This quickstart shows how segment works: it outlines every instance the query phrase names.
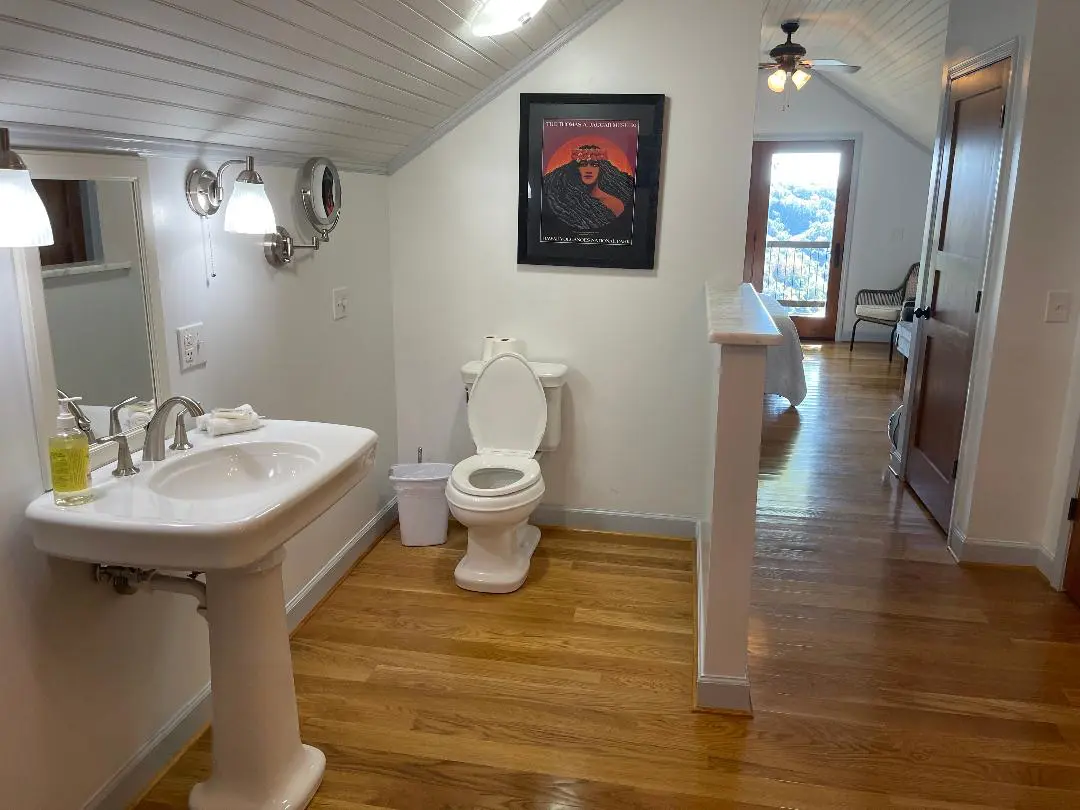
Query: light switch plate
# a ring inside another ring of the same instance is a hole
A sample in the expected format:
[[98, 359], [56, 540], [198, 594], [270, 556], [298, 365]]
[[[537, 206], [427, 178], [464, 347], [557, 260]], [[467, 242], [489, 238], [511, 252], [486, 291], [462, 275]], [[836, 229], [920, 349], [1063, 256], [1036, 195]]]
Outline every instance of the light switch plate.
[[1045, 323], [1066, 323], [1070, 320], [1072, 305], [1072, 292], [1067, 290], [1053, 290], [1048, 292], [1045, 313]]
[[332, 289], [332, 319], [336, 321], [348, 317], [349, 301], [349, 291], [347, 287], [340, 287]]
[[178, 328], [177, 332], [180, 372], [196, 367], [205, 365], [206, 361], [205, 345], [202, 338], [203, 323], [199, 322]]

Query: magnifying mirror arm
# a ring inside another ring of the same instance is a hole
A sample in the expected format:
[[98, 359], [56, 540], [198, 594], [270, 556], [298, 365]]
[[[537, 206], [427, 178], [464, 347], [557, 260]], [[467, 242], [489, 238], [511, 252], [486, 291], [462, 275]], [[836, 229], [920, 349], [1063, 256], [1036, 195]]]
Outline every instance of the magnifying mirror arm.
[[287, 229], [279, 225], [275, 233], [267, 235], [264, 252], [267, 261], [273, 266], [278, 267], [291, 264], [296, 250], [303, 249], [317, 251], [321, 244], [330, 242], [330, 232], [336, 227], [337, 221], [331, 227], [319, 231], [314, 235], [311, 244], [297, 244]]

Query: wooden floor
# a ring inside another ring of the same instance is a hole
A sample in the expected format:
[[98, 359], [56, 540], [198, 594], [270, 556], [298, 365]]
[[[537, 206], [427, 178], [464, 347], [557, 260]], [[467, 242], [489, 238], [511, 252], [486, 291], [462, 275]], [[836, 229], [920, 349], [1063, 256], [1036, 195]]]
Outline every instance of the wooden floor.
[[[328, 755], [326, 779], [311, 807], [317, 810], [475, 808], [517, 810], [701, 810], [719, 808], [917, 808], [921, 810], [992, 808], [1080, 808], [1080, 611], [1030, 571], [957, 567], [921, 508], [885, 473], [885, 419], [900, 397], [900, 363], [889, 366], [882, 346], [807, 346], [808, 399], [795, 412], [771, 397], [767, 405], [752, 632], [751, 676], [755, 717], [740, 719], [689, 712], [693, 656], [691, 544], [684, 541], [546, 530], [526, 587], [511, 596], [472, 595], [455, 589], [451, 574], [465, 542], [459, 529], [445, 548], [404, 549], [392, 533], [358, 567], [294, 638], [293, 649], [303, 737]], [[210, 769], [209, 738], [202, 738], [137, 806], [143, 810], [185, 807], [188, 790]]]

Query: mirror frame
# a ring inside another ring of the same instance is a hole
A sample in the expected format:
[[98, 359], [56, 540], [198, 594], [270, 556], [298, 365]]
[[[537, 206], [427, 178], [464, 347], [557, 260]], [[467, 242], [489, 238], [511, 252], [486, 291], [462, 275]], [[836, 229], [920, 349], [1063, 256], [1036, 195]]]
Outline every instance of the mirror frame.
[[[308, 160], [301, 171], [299, 183], [304, 212], [313, 228], [319, 233], [325, 235], [334, 229], [338, 223], [340, 217], [342, 202], [342, 187], [339, 170], [329, 158], [321, 157], [316, 157]], [[323, 217], [317, 212], [315, 202], [315, 195], [322, 180], [315, 177], [316, 170], [322, 163], [331, 171], [337, 196], [337, 207], [332, 217]]]
[[[156, 402], [164, 401], [170, 394], [166, 355], [165, 324], [161, 296], [147, 160], [137, 156], [20, 150], [20, 154], [35, 179], [106, 181], [128, 181], [133, 186], [135, 222], [140, 235], [140, 255], [143, 277], [143, 291], [154, 398]], [[55, 367], [47, 318], [39, 252], [37, 248], [13, 248], [12, 253], [23, 319], [24, 338], [34, 411], [43, 486], [46, 492], [52, 489], [48, 460], [48, 438], [55, 431], [57, 404]], [[117, 454], [116, 443], [91, 446], [91, 468], [95, 469], [115, 461]], [[126, 432], [133, 451], [138, 451], [145, 431], [140, 428]]]

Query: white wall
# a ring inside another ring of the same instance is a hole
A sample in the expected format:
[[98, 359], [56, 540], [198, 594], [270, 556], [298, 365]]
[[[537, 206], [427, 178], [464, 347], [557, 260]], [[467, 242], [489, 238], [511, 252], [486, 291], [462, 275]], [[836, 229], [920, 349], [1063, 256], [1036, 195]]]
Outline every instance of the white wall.
[[44, 293], [58, 386], [71, 396], [83, 396], [83, 405], [110, 406], [133, 394], [145, 400], [153, 397], [153, 377], [146, 334], [146, 317], [142, 281], [142, 266], [132, 186], [128, 181], [113, 180], [92, 182], [96, 199], [104, 263], [131, 263], [129, 269], [43, 279]]
[[[221, 214], [203, 223], [188, 208], [182, 191], [189, 164], [180, 160], [156, 159], [149, 162], [172, 392], [193, 396], [208, 407], [250, 403], [258, 412], [277, 418], [335, 422], [370, 427], [380, 438], [376, 465], [367, 480], [330, 513], [290, 544], [285, 566], [287, 592], [292, 593], [312, 576], [390, 496], [388, 468], [397, 455], [392, 313], [388, 234], [387, 177], [344, 172], [342, 179], [342, 223], [319, 251], [299, 251], [290, 269], [273, 269], [263, 258], [262, 238], [224, 233]], [[279, 221], [299, 241], [311, 241], [296, 190], [298, 170], [258, 166]], [[174, 330], [199, 320], [204, 323], [207, 365], [179, 373]], [[350, 290], [350, 316], [344, 320], [332, 321], [331, 289], [344, 285]], [[209, 277], [212, 254], [216, 277]], [[209, 229], [208, 241], [200, 233], [204, 227]]]
[[1061, 92], [1057, 80], [1071, 69], [1067, 54], [1070, 33], [1080, 27], [1080, 7], [1065, 0], [1040, 0], [1035, 26], [1024, 127], [1007, 248], [1004, 257], [998, 320], [994, 335], [967, 531], [968, 537], [1039, 545], [1052, 555], [1057, 551], [1066, 502], [1075, 493], [1076, 471], [1070, 470], [1080, 417], [1076, 379], [1072, 374], [1077, 358], [1076, 307], [1070, 324], [1048, 324], [1043, 321], [1048, 291], [1065, 289], [1080, 304], [1080, 258], [1075, 245], [1075, 189], [1080, 180], [1074, 133], [1080, 128], [1080, 95]]
[[[286, 592], [290, 597], [344, 545], [388, 496], [387, 467], [397, 452], [385, 177], [344, 175], [344, 223], [327, 247], [289, 271], [274, 271], [264, 262], [258, 240], [220, 233], [222, 216], [212, 222], [218, 278], [205, 281], [199, 220], [188, 209], [181, 191], [188, 164], [172, 160], [151, 160], [151, 179], [173, 391], [201, 397], [208, 406], [249, 402], [269, 416], [336, 421], [372, 427], [380, 436], [379, 462], [367, 481], [287, 545]], [[81, 807], [209, 681], [206, 628], [189, 598], [162, 593], [122, 597], [90, 581], [88, 566], [49, 559], [34, 549], [22, 517], [26, 504], [41, 491], [17, 295], [8, 250], [0, 254], [0, 439], [4, 449], [0, 503], [0, 678], [0, 783], [5, 807], [64, 810]], [[173, 327], [202, 319], [210, 345], [210, 361], [204, 369], [181, 375], [177, 372]], [[296, 212], [289, 209], [297, 171], [260, 167], [281, 222], [297, 235]], [[340, 284], [352, 289], [352, 316], [331, 323], [330, 289]]]
[[[626, 0], [532, 72], [390, 178], [392, 254], [401, 459], [413, 458], [416, 445], [425, 446], [427, 458], [454, 461], [474, 452], [466, 425], [459, 366], [479, 356], [481, 336], [493, 333], [523, 337], [533, 358], [564, 360], [570, 367], [562, 446], [543, 462], [549, 504], [643, 513], [665, 513], [700, 518], [704, 510], [700, 476], [706, 462], [707, 387], [711, 381], [705, 332], [703, 282], [710, 276], [737, 283], [741, 277], [761, 3], [699, 0], [681, 2], [679, 12], [649, 0]], [[656, 273], [516, 266], [519, 92], [664, 92], [669, 98]]]
[[[791, 140], [856, 139], [856, 148], [844, 275], [842, 282], [840, 311], [837, 323], [837, 339], [848, 339], [854, 319], [855, 294], [862, 288], [893, 288], [901, 283], [910, 264], [920, 260], [924, 245], [924, 224], [931, 170], [931, 153], [904, 136], [893, 127], [820, 78], [807, 84], [803, 90], [780, 96], [770, 91], [762, 80], [758, 84], [755, 140]], [[858, 326], [857, 339], [889, 340], [891, 329], [864, 322]]]

